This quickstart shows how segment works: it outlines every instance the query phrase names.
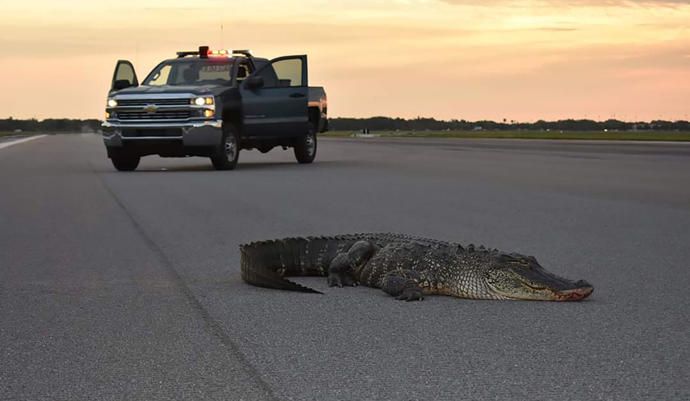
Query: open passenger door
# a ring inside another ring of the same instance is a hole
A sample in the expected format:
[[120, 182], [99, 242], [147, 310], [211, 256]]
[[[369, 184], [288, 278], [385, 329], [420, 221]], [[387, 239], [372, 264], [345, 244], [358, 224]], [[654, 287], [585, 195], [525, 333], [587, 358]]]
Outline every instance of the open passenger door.
[[135, 70], [131, 62], [126, 60], [119, 60], [116, 65], [111, 84], [110, 92], [132, 87], [138, 86], [139, 84]]
[[305, 135], [308, 131], [308, 84], [307, 61], [306, 55], [296, 55], [276, 58], [244, 80], [240, 87], [240, 91], [242, 98], [244, 127], [246, 136], [276, 136], [295, 137]]

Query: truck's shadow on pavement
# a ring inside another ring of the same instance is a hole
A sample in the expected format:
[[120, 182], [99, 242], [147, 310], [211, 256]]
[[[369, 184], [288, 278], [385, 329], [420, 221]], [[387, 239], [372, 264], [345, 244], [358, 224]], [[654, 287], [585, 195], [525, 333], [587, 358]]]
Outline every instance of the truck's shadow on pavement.
[[[325, 167], [343, 167], [358, 164], [356, 161], [315, 161], [311, 166], [307, 165], [301, 165], [297, 163], [288, 161], [284, 162], [251, 162], [239, 163], [234, 171], [280, 169], [294, 169], [307, 170], [312, 168]], [[179, 172], [215, 171], [212, 165], [207, 164], [201, 164], [197, 165], [173, 166], [150, 166], [140, 167], [133, 173], [156, 173]], [[232, 173], [233, 171], [225, 171], [225, 173]], [[222, 170], [217, 173], [224, 173]]]

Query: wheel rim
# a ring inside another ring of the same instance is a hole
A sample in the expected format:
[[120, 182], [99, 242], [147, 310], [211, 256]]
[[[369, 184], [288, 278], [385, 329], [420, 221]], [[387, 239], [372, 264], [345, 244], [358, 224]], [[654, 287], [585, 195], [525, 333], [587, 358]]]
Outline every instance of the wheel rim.
[[224, 147], [225, 152], [227, 159], [231, 161], [235, 159], [237, 151], [237, 148], [236, 139], [234, 135], [228, 135], [225, 140]]
[[310, 156], [314, 154], [316, 146], [316, 141], [315, 137], [313, 133], [309, 133], [305, 138], [305, 146], [307, 154]]

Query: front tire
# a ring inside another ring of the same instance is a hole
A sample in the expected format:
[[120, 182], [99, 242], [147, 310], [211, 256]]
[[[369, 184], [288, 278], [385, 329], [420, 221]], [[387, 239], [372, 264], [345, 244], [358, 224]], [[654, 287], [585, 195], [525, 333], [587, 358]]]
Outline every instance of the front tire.
[[298, 163], [303, 164], [307, 164], [312, 163], [316, 156], [317, 146], [316, 129], [315, 125], [310, 123], [309, 126], [309, 132], [305, 135], [297, 139], [297, 141], [294, 147], [294, 153]]
[[136, 156], [124, 154], [116, 154], [111, 156], [111, 161], [114, 167], [119, 171], [134, 171], [138, 166], [140, 162], [140, 156]]
[[236, 166], [238, 161], [240, 149], [239, 144], [239, 136], [235, 127], [229, 124], [224, 124], [222, 140], [221, 146], [219, 147], [211, 157], [212, 164], [216, 170], [233, 170]]

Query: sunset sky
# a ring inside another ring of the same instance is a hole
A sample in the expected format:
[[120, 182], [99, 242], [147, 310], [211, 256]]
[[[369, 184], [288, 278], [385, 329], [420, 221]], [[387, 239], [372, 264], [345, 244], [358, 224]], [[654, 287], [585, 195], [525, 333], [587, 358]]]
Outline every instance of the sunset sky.
[[310, 84], [326, 86], [331, 116], [350, 117], [385, 116], [534, 121], [538, 119], [578, 118], [639, 120], [662, 119], [690, 119], [690, 1], [652, 0], [547, 0], [525, 1], [495, 0], [317, 0], [294, 1], [270, 0], [225, 1], [217, 0], [131, 0], [109, 1], [73, 0], [0, 0], [2, 15], [0, 31], [0, 118], [102, 118], [106, 94], [116, 59], [131, 59], [141, 79], [162, 59], [173, 57], [175, 52], [207, 44], [214, 48], [251, 48], [257, 56], [272, 57], [288, 54], [309, 54]]

